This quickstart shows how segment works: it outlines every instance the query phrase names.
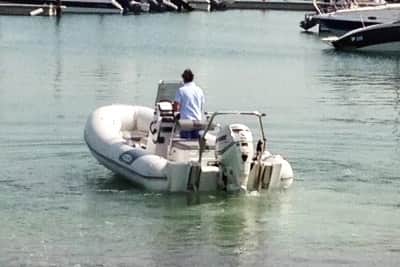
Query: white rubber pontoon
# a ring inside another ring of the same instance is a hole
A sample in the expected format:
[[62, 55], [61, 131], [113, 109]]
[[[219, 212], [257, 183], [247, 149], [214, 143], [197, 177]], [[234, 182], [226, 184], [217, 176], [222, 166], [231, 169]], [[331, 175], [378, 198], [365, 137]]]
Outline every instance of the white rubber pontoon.
[[[91, 152], [98, 161], [110, 170], [151, 191], [167, 191], [171, 192], [188, 191], [213, 191], [218, 189], [231, 191], [242, 190], [251, 191], [264, 189], [287, 188], [293, 183], [293, 172], [289, 163], [279, 155], [271, 155], [266, 149], [266, 141], [261, 118], [266, 115], [258, 112], [240, 112], [236, 111], [218, 112], [210, 114], [208, 120], [203, 122], [195, 122], [184, 120], [177, 120], [172, 108], [172, 101], [180, 84], [160, 82], [155, 109], [141, 106], [115, 105], [100, 107], [90, 115], [85, 128], [84, 138]], [[224, 115], [252, 116], [258, 119], [260, 127], [260, 139], [254, 148], [252, 133], [249, 128], [242, 124], [233, 124], [216, 127], [215, 118]], [[180, 130], [203, 129], [200, 140], [183, 139], [179, 137]]]

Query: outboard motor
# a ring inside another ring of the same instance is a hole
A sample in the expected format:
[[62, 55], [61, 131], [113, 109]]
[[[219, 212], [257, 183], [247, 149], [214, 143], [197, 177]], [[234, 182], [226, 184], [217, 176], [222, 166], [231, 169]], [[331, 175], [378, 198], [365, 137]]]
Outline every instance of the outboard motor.
[[219, 132], [216, 141], [216, 156], [221, 164], [222, 169], [225, 180], [226, 189], [229, 191], [244, 189], [242, 190], [247, 190], [247, 182], [250, 171], [252, 159], [254, 153], [252, 133], [247, 126], [240, 124], [232, 124], [222, 128]]

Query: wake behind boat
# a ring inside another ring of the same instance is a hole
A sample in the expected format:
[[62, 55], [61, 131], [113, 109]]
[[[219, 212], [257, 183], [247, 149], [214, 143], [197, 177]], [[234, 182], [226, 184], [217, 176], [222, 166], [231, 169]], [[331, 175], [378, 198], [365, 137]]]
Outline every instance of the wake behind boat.
[[[179, 120], [173, 111], [172, 104], [176, 90], [180, 87], [180, 83], [172, 83], [160, 82], [156, 100], [155, 109], [141, 106], [115, 105], [101, 107], [93, 112], [86, 123], [84, 135], [85, 141], [94, 157], [103, 165], [114, 172], [125, 177], [134, 183], [150, 191], [166, 191], [173, 192], [226, 190], [230, 191], [243, 190], [249, 191], [265, 189], [288, 188], [293, 182], [293, 172], [289, 162], [279, 155], [273, 155], [266, 150], [266, 142], [262, 120], [265, 115], [259, 112], [245, 112], [233, 111], [217, 112], [210, 114], [206, 121]], [[255, 146], [253, 140], [253, 134], [247, 126], [239, 123], [221, 125], [217, 123], [217, 119], [224, 116], [237, 116], [241, 122], [248, 117], [253, 117], [260, 126], [260, 138]], [[184, 139], [179, 137], [179, 130], [189, 131], [194, 129], [202, 129], [203, 133], [200, 139]]]
[[324, 41], [326, 41], [332, 45], [337, 49], [344, 50], [367, 50], [371, 51], [394, 52], [400, 52], [400, 22], [391, 23], [374, 25], [357, 29], [349, 32], [339, 37], [335, 37], [323, 38]]

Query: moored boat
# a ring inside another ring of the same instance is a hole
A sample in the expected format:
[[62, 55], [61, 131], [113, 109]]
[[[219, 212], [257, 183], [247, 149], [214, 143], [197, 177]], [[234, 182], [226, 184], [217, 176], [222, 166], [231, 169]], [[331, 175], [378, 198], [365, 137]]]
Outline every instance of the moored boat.
[[[49, 6], [54, 10], [57, 6], [61, 6], [61, 13], [86, 14], [128, 14], [133, 13], [148, 12], [150, 5], [146, 2], [137, 1], [133, 0], [67, 0], [63, 1], [53, 0], [0, 0], [0, 4], [4, 4], [13, 5], [15, 9], [21, 9], [27, 6]], [[34, 11], [34, 9], [28, 10], [28, 12], [18, 13], [18, 15], [32, 15], [32, 11]], [[49, 15], [56, 15], [56, 12], [53, 12]], [[12, 14], [11, 10], [8, 11]]]
[[[168, 191], [172, 192], [193, 191], [209, 191], [222, 190], [235, 191], [240, 190], [249, 191], [265, 189], [288, 188], [294, 180], [292, 168], [286, 159], [279, 155], [273, 155], [266, 150], [266, 142], [262, 121], [264, 114], [257, 112], [250, 112], [228, 111], [211, 113], [206, 121], [190, 121], [177, 119], [177, 114], [172, 111], [172, 101], [179, 83], [170, 83], [160, 82], [155, 108], [139, 106], [115, 105], [100, 107], [91, 114], [85, 126], [84, 139], [90, 151], [99, 162], [112, 171], [125, 177], [134, 183], [150, 191]], [[216, 117], [227, 116], [254, 117], [259, 125], [260, 129], [260, 138], [255, 146], [253, 142], [253, 134], [247, 126], [237, 123], [226, 125], [216, 125]], [[184, 139], [179, 137], [179, 131], [198, 129], [203, 130], [201, 139]]]
[[26, 4], [10, 3], [6, 3], [0, 2], [0, 15], [4, 15], [39, 16], [57, 16], [59, 11], [65, 8], [65, 6], [58, 6], [58, 7], [52, 4], [42, 3], [44, 4]]
[[389, 23], [399, 20], [400, 8], [400, 4], [397, 3], [389, 4], [385, 2], [376, 3], [374, 2], [369, 5], [350, 5], [345, 8], [325, 11], [319, 7], [314, 0], [314, 5], [316, 9], [316, 14], [306, 14], [304, 20], [300, 22], [300, 27], [307, 31], [315, 26], [318, 26], [318, 32], [322, 33], [325, 32], [329, 32], [336, 35], [341, 35], [349, 31], [359, 28], [376, 24]]
[[395, 52], [400, 52], [400, 22], [396, 22], [394, 23], [390, 23], [374, 25], [369, 26], [360, 28], [349, 32], [339, 37], [330, 37], [322, 39], [333, 45], [336, 49], [345, 50], [352, 50], [356, 49], [359, 50], [382, 51]]
[[[116, 14], [123, 13], [124, 9], [116, 0], [68, 0], [66, 1], [62, 1], [61, 4], [63, 6], [62, 13], [84, 13], [88, 14], [92, 13], [99, 14]], [[53, 0], [49, 1], [37, 0], [5, 0], [7, 1], [0, 0], [0, 3], [8, 3], [24, 5], [28, 4], [31, 5], [35, 5], [52, 4], [53, 6], [57, 6], [57, 1]]]

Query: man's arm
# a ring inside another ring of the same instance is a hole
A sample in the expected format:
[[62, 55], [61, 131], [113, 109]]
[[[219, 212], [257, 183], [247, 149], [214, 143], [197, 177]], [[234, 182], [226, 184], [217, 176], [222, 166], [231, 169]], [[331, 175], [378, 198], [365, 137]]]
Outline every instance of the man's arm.
[[206, 111], [205, 108], [205, 97], [203, 93], [202, 97], [201, 106], [202, 115], [204, 116]]
[[180, 103], [176, 101], [174, 101], [172, 107], [173, 105], [173, 111], [175, 112], [179, 112], [180, 110]]
[[181, 92], [179, 88], [178, 91], [176, 93], [175, 98], [173, 104], [173, 111], [175, 112], [179, 112], [181, 107], [180, 105], [181, 99]]

